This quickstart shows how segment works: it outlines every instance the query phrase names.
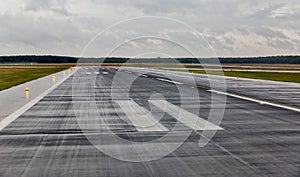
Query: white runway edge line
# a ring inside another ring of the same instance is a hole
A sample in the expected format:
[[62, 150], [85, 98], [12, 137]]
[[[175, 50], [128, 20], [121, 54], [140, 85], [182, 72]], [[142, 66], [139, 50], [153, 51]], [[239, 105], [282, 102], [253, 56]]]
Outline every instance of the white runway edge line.
[[207, 90], [210, 92], [214, 93], [221, 94], [237, 98], [246, 100], [259, 103], [262, 104], [268, 105], [281, 108], [290, 110], [298, 112], [300, 112], [300, 109], [288, 106], [277, 104], [265, 101], [263, 101], [247, 97], [238, 95], [225, 92], [214, 90]]
[[212, 123], [185, 110], [167, 101], [163, 100], [150, 100], [149, 102], [158, 108], [161, 109], [166, 107], [166, 110], [163, 111], [165, 111], [170, 115], [176, 119], [192, 129], [197, 130], [222, 130], [224, 129]]
[[126, 117], [120, 116], [120, 117], [124, 119], [128, 119], [135, 127], [137, 131], [141, 132], [152, 131], [168, 131], [168, 128], [159, 123], [159, 121], [154, 118], [151, 114], [147, 114], [148, 112], [146, 109], [140, 106], [135, 102], [132, 100], [128, 101], [116, 101], [116, 103], [120, 106], [122, 110], [126, 115]]
[[170, 80], [159, 78], [155, 78], [158, 80], [171, 83], [175, 84], [179, 84], [179, 85], [183, 84], [183, 83]]
[[0, 122], [0, 131], [1, 131], [12, 122], [15, 120], [24, 113], [28, 110], [38, 102], [45, 96], [55, 89], [56, 87], [62, 83], [72, 75], [75, 73], [73, 72], [64, 78], [60, 81], [58, 82], [47, 90], [38, 96], [22, 107], [16, 111], [5, 118]]

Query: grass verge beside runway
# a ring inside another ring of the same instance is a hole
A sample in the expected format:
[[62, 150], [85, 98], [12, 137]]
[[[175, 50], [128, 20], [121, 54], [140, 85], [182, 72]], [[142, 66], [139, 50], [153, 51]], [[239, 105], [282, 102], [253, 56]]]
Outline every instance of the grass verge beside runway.
[[[246, 72], [240, 71], [224, 71], [224, 75], [227, 76], [237, 77], [246, 78], [258, 79], [271, 80], [277, 81], [292, 82], [300, 83], [300, 73], [285, 73], [267, 72], [254, 72], [244, 71]], [[203, 74], [207, 74], [206, 73], [205, 71], [201, 70], [189, 70], [189, 72]], [[221, 75], [221, 72], [208, 71], [210, 72], [208, 74]]]
[[70, 67], [65, 65], [61, 66], [57, 65], [59, 66], [52, 67], [54, 66], [48, 67], [44, 67], [40, 68], [36, 67], [30, 67], [18, 66], [6, 68], [4, 67], [0, 67], [0, 90], [3, 90], [20, 84], [33, 80], [64, 70]]

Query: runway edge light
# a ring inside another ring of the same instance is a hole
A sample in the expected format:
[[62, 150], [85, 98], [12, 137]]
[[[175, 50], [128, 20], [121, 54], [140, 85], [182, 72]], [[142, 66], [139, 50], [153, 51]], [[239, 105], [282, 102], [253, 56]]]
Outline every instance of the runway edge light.
[[25, 89], [26, 100], [30, 99], [29, 98], [29, 89], [27, 85]]

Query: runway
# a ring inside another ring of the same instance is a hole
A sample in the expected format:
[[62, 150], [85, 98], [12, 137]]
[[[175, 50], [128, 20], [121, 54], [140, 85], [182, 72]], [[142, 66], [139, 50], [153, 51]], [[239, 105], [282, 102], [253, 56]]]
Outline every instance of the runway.
[[[194, 85], [186, 76], [177, 72], [168, 72], [168, 77], [163, 75], [164, 71], [132, 68], [126, 68], [122, 70], [115, 68], [83, 67], [77, 69], [76, 73], [66, 80], [27, 111], [0, 132], [0, 176], [156, 176], [279, 176], [300, 176], [300, 112], [216, 93], [210, 91], [208, 79], [198, 74]], [[292, 106], [299, 106], [300, 97], [298, 84], [288, 84], [288, 89], [284, 83], [271, 81], [266, 84], [253, 84], [261, 81], [226, 78], [227, 88], [231, 93], [242, 94]], [[210, 119], [211, 114], [222, 113], [223, 103], [225, 107], [224, 116], [220, 119]], [[216, 85], [222, 92], [222, 83], [217, 76], [212, 78], [216, 81]], [[172, 151], [161, 158], [151, 159], [168, 151]], [[199, 146], [199, 140], [207, 143], [204, 147]], [[148, 144], [150, 148], [143, 149], [142, 143]], [[279, 92], [273, 95], [270, 90]], [[194, 96], [199, 94], [199, 100]], [[177, 144], [178, 148], [172, 149]], [[267, 88], [267, 84], [273, 85]]]
[[[266, 100], [271, 102], [276, 103], [282, 104], [294, 107], [300, 108], [300, 83], [283, 82], [267, 80], [252, 79], [244, 78], [230, 77], [226, 76], [226, 77], [221, 76], [200, 74], [194, 74], [193, 77], [197, 84], [200, 86], [208, 88], [212, 85], [214, 85], [214, 88], [222, 91], [224, 88], [224, 84], [221, 83], [226, 83], [226, 91], [233, 93], [247, 96], [261, 100]], [[186, 72], [161, 70], [150, 70], [146, 68], [123, 67], [125, 69], [133, 72], [144, 73], [148, 73], [154, 76], [161, 77], [169, 76], [177, 79], [175, 80], [183, 83], [187, 83], [191, 82], [187, 78], [191, 77], [191, 74]]]

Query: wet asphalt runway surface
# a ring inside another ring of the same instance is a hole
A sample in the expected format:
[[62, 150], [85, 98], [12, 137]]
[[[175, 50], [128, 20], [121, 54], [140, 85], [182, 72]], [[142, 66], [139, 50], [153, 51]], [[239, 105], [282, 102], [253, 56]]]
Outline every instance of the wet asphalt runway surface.
[[[185, 92], [183, 97], [178, 86], [171, 82], [159, 78], [150, 74], [139, 75], [135, 72], [121, 72], [119, 83], [113, 86], [112, 81], [117, 70], [93, 67], [80, 68], [77, 72], [17, 119], [1, 131], [0, 138], [0, 176], [165, 176], [300, 176], [300, 127], [299, 112], [261, 104], [228, 96], [226, 100], [226, 108], [222, 120], [208, 119], [211, 111], [211, 104], [214, 103], [214, 112], [222, 111], [222, 104], [224, 100], [224, 95], [215, 94], [202, 87], [197, 88], [195, 85], [181, 84], [180, 88]], [[152, 107], [148, 100], [152, 95], [158, 93], [163, 96], [170, 106], [166, 113], [156, 120], [156, 114], [160, 113], [160, 102], [154, 98], [155, 112], [146, 118], [157, 124], [150, 128], [141, 128], [137, 112], [148, 112]], [[200, 123], [198, 129], [191, 127], [188, 121], [191, 117], [181, 117], [186, 120], [181, 120], [176, 117], [176, 108], [183, 106], [185, 111], [183, 115], [188, 115], [192, 113], [204, 122], [208, 122], [214, 124], [207, 130], [202, 130]], [[145, 160], [158, 152], [162, 152], [177, 143], [182, 144], [173, 151], [160, 158], [149, 161]], [[152, 148], [146, 149], [146, 154], [141, 154], [138, 148], [131, 144], [122, 143], [119, 139], [125, 142], [144, 143], [149, 142]], [[133, 77], [137, 77], [130, 86], [128, 95], [131, 100], [126, 100], [127, 91], [124, 87]], [[199, 139], [209, 139], [211, 134], [215, 136], [203, 147], [199, 147]], [[200, 102], [191, 94], [196, 89], [199, 96]], [[168, 135], [164, 141], [155, 143], [151, 142]], [[129, 105], [133, 106], [136, 110], [131, 110]], [[294, 102], [298, 104], [299, 98]], [[107, 152], [112, 153], [112, 158]], [[187, 134], [186, 139], [182, 136]]]
[[[226, 83], [226, 91], [237, 94], [243, 95], [262, 100], [266, 100], [272, 102], [291, 106], [300, 108], [300, 83], [282, 82], [267, 80], [263, 80], [243, 78], [231, 77], [226, 77], [211, 75], [200, 74], [196, 74], [192, 76], [194, 78], [196, 83], [200, 86], [208, 88], [213, 86], [214, 89], [220, 90], [224, 90], [224, 84], [221, 83]], [[170, 72], [162, 70], [151, 70], [144, 68], [134, 68], [129, 67], [124, 69], [140, 73], [148, 73], [158, 77], [162, 77], [171, 76], [180, 82], [187, 83], [192, 82], [187, 79], [191, 77], [191, 74], [183, 72], [174, 71]], [[217, 72], [221, 74], [220, 70]]]

